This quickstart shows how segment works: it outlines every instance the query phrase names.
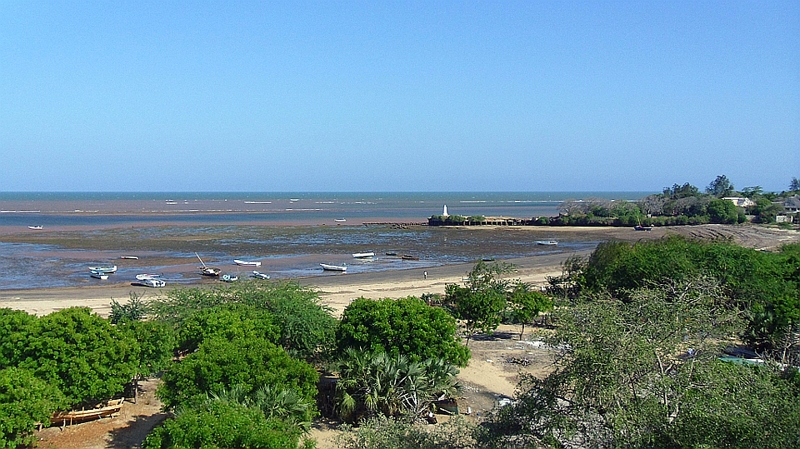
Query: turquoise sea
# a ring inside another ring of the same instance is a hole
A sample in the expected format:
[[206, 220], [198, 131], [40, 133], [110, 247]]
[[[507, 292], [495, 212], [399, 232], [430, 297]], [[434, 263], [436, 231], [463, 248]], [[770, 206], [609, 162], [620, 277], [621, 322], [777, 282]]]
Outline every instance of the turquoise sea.
[[[481, 231], [394, 225], [390, 223], [425, 223], [431, 215], [439, 215], [446, 204], [450, 215], [476, 215], [524, 218], [557, 215], [559, 205], [566, 200], [611, 199], [625, 201], [638, 200], [651, 192], [554, 192], [362, 193], [186, 193], [0, 193], [0, 271], [0, 289], [95, 285], [101, 282], [129, 282], [139, 273], [163, 273], [169, 285], [200, 282], [195, 253], [227, 272], [247, 276], [252, 269], [233, 265], [233, 259], [261, 260], [261, 271], [268, 272], [274, 279], [324, 275], [318, 263], [349, 264], [348, 273], [392, 270], [470, 262], [484, 257], [505, 258], [590, 249], [598, 243], [577, 235], [560, 238], [558, 247], [537, 246], [534, 241], [553, 238], [544, 227], [531, 232]], [[119, 272], [107, 281], [89, 278], [88, 265], [116, 264]], [[351, 253], [373, 251], [377, 254], [372, 260], [353, 260]], [[420, 260], [405, 261], [385, 253], [412, 254]], [[137, 260], [119, 259], [121, 255], [137, 255]], [[28, 226], [41, 226], [42, 230], [31, 230]]]

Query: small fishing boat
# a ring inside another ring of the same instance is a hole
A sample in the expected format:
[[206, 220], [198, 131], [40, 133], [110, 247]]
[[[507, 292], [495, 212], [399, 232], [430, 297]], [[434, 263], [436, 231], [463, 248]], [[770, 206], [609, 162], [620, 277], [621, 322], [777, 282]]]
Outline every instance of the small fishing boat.
[[166, 283], [165, 281], [161, 279], [151, 278], [146, 278], [148, 279], [144, 279], [140, 280], [140, 283], [144, 286], [150, 287], [153, 288], [158, 288], [163, 287], [167, 284]]
[[333, 271], [344, 272], [348, 269], [346, 265], [333, 265], [321, 263], [320, 264], [324, 271]]
[[540, 241], [536, 241], [537, 246], [538, 245], [547, 246], [557, 246], [558, 244], [558, 242], [554, 240], [538, 240]]
[[334, 219], [335, 222], [346, 222], [346, 219], [342, 218], [338, 219]]
[[42, 230], [43, 228], [43, 226], [39, 225], [36, 225], [32, 226], [28, 226], [28, 229], [35, 230]]
[[196, 257], [201, 261], [202, 267], [199, 267], [201, 275], [206, 276], [213, 277], [218, 277], [221, 273], [221, 269], [213, 267], [208, 267], [196, 252]]
[[270, 275], [257, 271], [253, 271], [251, 276], [257, 279], [268, 280], [270, 279]]
[[141, 281], [155, 279], [161, 278], [159, 274], [139, 274], [134, 277], [138, 280]]
[[124, 402], [124, 398], [110, 400], [103, 406], [99, 406], [88, 410], [84, 409], [79, 411], [75, 410], [67, 412], [56, 412], [51, 416], [50, 421], [53, 424], [59, 424], [63, 427], [67, 425], [89, 421], [111, 416], [116, 416], [120, 411]]
[[116, 272], [117, 271], [117, 267], [116, 265], [113, 265], [109, 266], [90, 266], [88, 270], [93, 271], [103, 272], [108, 274], [112, 274]]
[[119, 257], [121, 259], [138, 260], [138, 256], [124, 255]]
[[236, 265], [245, 266], [252, 266], [257, 267], [261, 266], [262, 263], [259, 261], [247, 261], [236, 259], [235, 258], [234, 262]]
[[107, 273], [102, 271], [92, 270], [90, 274], [91, 277], [102, 280], [106, 280], [108, 279], [108, 275]]
[[360, 253], [353, 253], [352, 256], [354, 258], [371, 258], [375, 256], [375, 253], [373, 252], [364, 252]]
[[634, 227], [635, 231], [652, 231], [653, 228], [650, 226], [646, 226], [638, 225]]
[[220, 279], [225, 282], [233, 282], [238, 280], [238, 276], [237, 275], [229, 274], [225, 274], [221, 276]]
[[390, 252], [385, 252], [385, 255], [390, 256], [398, 256], [398, 253], [394, 251], [388, 251]]
[[419, 260], [419, 258], [420, 257], [411, 255], [405, 254], [404, 253], [401, 257], [402, 260], [410, 260], [412, 261]]

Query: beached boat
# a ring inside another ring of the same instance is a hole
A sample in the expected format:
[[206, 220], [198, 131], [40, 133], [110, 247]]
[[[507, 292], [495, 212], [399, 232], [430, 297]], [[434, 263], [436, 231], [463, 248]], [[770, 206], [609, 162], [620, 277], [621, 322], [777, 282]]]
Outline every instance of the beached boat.
[[43, 228], [44, 227], [40, 225], [37, 225], [33, 226], [28, 226], [29, 229], [34, 230], [42, 230]]
[[124, 398], [109, 400], [104, 406], [99, 406], [95, 408], [86, 410], [63, 412], [56, 412], [51, 416], [50, 421], [53, 424], [59, 424], [63, 426], [84, 422], [115, 415], [119, 412], [124, 402]]
[[348, 269], [346, 265], [333, 265], [321, 263], [320, 264], [324, 271], [333, 271], [344, 272]]
[[370, 258], [375, 256], [375, 253], [373, 252], [364, 252], [360, 253], [354, 253], [352, 254], [353, 258]]
[[257, 267], [261, 266], [262, 263], [259, 261], [247, 261], [236, 259], [235, 258], [234, 262], [236, 265], [245, 266], [253, 266]]
[[138, 256], [124, 255], [119, 257], [121, 259], [138, 260]]
[[91, 277], [102, 280], [107, 280], [109, 275], [105, 272], [102, 271], [92, 270], [90, 274]]
[[557, 246], [558, 244], [558, 242], [554, 240], [540, 240], [535, 242], [537, 245], [550, 246]]
[[390, 252], [385, 252], [385, 255], [390, 256], [398, 256], [398, 253], [394, 251], [388, 251]]
[[652, 231], [653, 228], [649, 226], [644, 226], [638, 225], [633, 228], [637, 231]]
[[136, 279], [140, 281], [151, 279], [156, 279], [160, 278], [161, 275], [157, 274], [139, 274], [135, 276]]
[[208, 267], [196, 252], [196, 257], [201, 261], [202, 267], [198, 267], [200, 270], [201, 275], [206, 276], [213, 277], [218, 277], [221, 273], [221, 269], [213, 267]]
[[220, 279], [225, 282], [234, 282], [238, 280], [238, 276], [237, 275], [229, 274], [225, 274], [221, 276]]
[[253, 271], [251, 276], [257, 279], [268, 280], [270, 279], [270, 275], [257, 271]]
[[93, 271], [103, 272], [108, 274], [112, 274], [116, 272], [117, 271], [117, 267], [116, 265], [113, 265], [109, 266], [90, 266], [88, 270]]
[[404, 253], [401, 257], [402, 260], [410, 260], [414, 261], [415, 260], [419, 260], [419, 258], [420, 257], [411, 255], [405, 254]]
[[340, 219], [334, 219], [335, 222], [346, 222], [346, 219], [342, 218]]
[[140, 280], [140, 283], [144, 286], [155, 288], [165, 287], [166, 283], [164, 280], [155, 278], [147, 278], [145, 279]]

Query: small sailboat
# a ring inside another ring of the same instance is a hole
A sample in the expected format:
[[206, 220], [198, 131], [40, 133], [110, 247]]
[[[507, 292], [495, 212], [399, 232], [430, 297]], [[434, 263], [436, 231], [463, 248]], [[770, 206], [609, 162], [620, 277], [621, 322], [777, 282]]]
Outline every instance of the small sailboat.
[[202, 276], [216, 277], [220, 275], [222, 269], [206, 266], [206, 265], [197, 253], [195, 253], [197, 257], [200, 261], [203, 267], [199, 267]]

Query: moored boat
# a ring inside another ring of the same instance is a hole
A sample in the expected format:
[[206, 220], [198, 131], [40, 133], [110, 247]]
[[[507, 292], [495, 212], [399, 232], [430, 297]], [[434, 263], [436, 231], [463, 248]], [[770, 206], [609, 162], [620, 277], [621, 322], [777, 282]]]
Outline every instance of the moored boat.
[[257, 271], [254, 270], [252, 273], [252, 277], [253, 277], [257, 279], [268, 280], [270, 279], [270, 275]]
[[42, 230], [43, 228], [43, 226], [39, 225], [36, 225], [32, 226], [28, 226], [28, 229], [35, 230]]
[[127, 259], [134, 260], [138, 260], [138, 256], [126, 255], [122, 255], [124, 256], [120, 256], [120, 259]]
[[348, 269], [346, 265], [333, 265], [321, 263], [320, 264], [324, 271], [333, 271], [344, 272]]
[[238, 276], [237, 275], [229, 274], [225, 274], [221, 276], [220, 279], [225, 282], [233, 282], [238, 280]]
[[150, 279], [156, 279], [160, 278], [160, 274], [139, 274], [135, 276], [137, 280], [142, 281]]
[[208, 267], [196, 252], [196, 256], [200, 261], [203, 267], [199, 267], [201, 275], [206, 276], [213, 277], [218, 277], [221, 273], [221, 269], [213, 267]]
[[373, 252], [364, 252], [360, 253], [353, 253], [352, 256], [354, 258], [370, 258], [375, 256], [375, 253]]
[[167, 284], [164, 280], [155, 278], [148, 278], [144, 279], [141, 279], [140, 282], [143, 285], [148, 287], [157, 288], [163, 287]]
[[550, 246], [554, 246], [558, 245], [558, 242], [554, 240], [540, 240], [535, 242], [537, 245]]
[[117, 267], [116, 265], [113, 265], [109, 266], [90, 266], [88, 270], [93, 271], [103, 272], [108, 274], [112, 274], [116, 272], [117, 271]]
[[102, 280], [107, 280], [109, 275], [105, 272], [96, 270], [92, 270], [90, 274], [91, 277]]
[[410, 260], [414, 261], [415, 260], [419, 260], [419, 258], [420, 257], [411, 255], [405, 254], [404, 253], [401, 257], [402, 260]]
[[253, 266], [257, 267], [261, 266], [262, 263], [259, 261], [248, 261], [236, 259], [235, 258], [234, 262], [236, 265], [245, 266]]

